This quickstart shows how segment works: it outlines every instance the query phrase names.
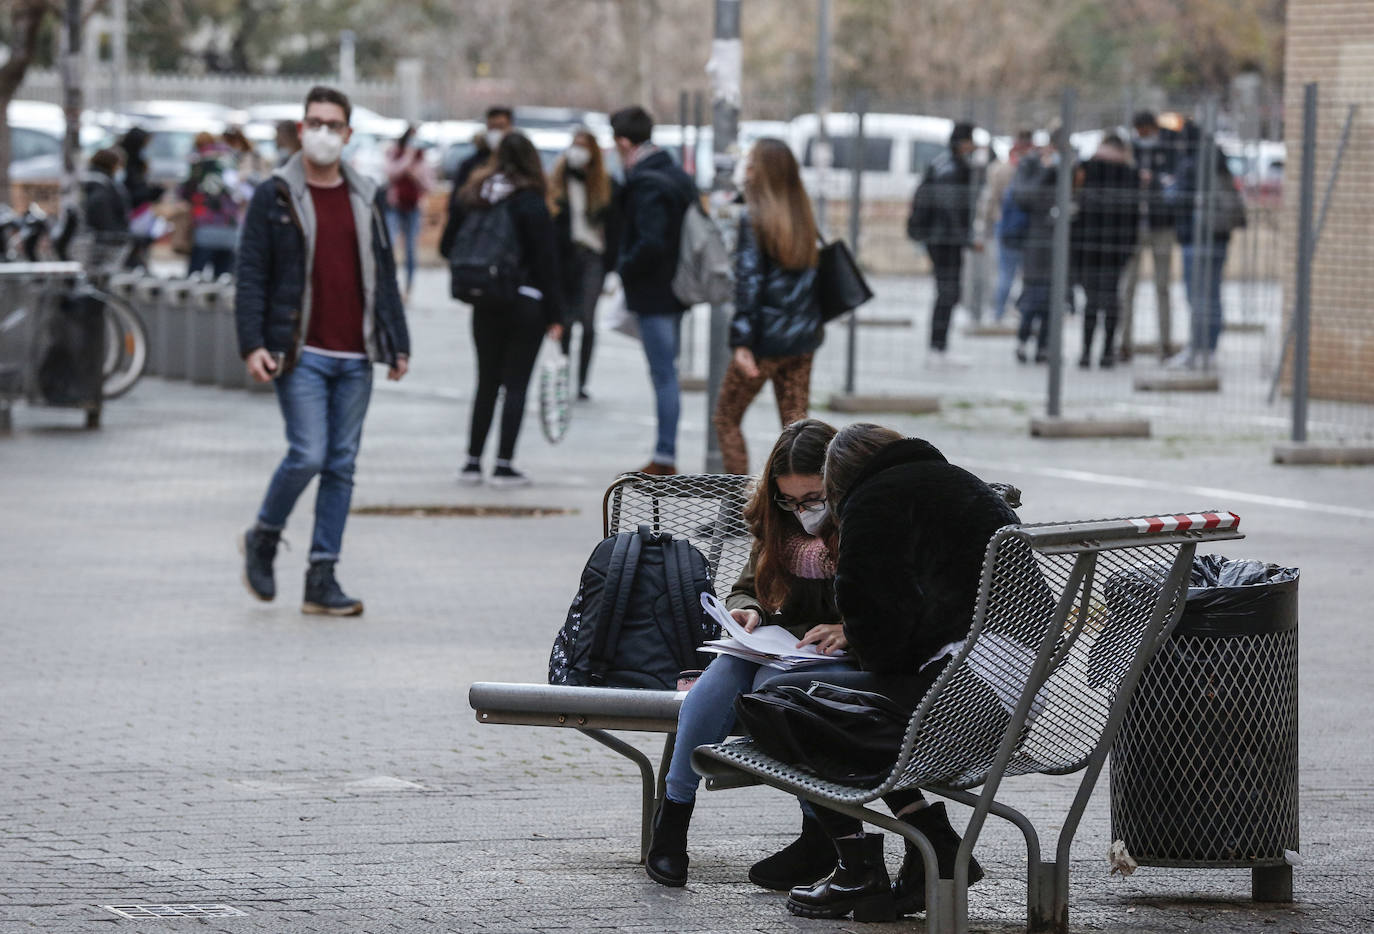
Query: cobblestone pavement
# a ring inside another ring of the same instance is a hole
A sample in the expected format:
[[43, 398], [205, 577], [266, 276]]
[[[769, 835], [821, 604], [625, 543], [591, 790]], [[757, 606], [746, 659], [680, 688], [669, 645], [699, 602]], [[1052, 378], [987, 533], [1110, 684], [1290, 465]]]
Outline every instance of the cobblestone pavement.
[[[13, 438], [0, 439], [0, 852], [0, 931], [429, 931], [810, 932], [923, 930], [919, 918], [890, 926], [801, 920], [743, 878], [748, 863], [786, 841], [798, 822], [793, 804], [763, 789], [703, 794], [693, 829], [692, 883], [680, 891], [653, 885], [637, 865], [637, 785], [628, 764], [571, 731], [478, 727], [465, 700], [472, 680], [543, 680], [549, 646], [599, 528], [600, 491], [617, 472], [643, 463], [652, 440], [648, 381], [638, 348], [616, 335], [604, 336], [592, 390], [563, 446], [549, 447], [528, 423], [519, 460], [539, 484], [516, 492], [455, 485], [472, 375], [466, 314], [441, 299], [442, 281], [426, 272], [413, 318], [418, 343], [413, 379], [377, 390], [365, 433], [355, 505], [542, 505], [571, 511], [541, 519], [354, 517], [339, 575], [367, 604], [367, 615], [350, 621], [302, 617], [296, 602], [308, 544], [308, 498], [294, 520], [278, 567], [283, 593], [275, 604], [256, 604], [242, 590], [233, 538], [249, 520], [283, 445], [273, 398], [149, 379], [106, 410], [104, 430], [85, 433], [72, 412], [18, 408]], [[1073, 846], [1073, 930], [1155, 932], [1360, 932], [1374, 929], [1367, 880], [1374, 869], [1368, 667], [1374, 640], [1365, 613], [1374, 518], [1369, 471], [1272, 467], [1258, 443], [1035, 441], [1005, 410], [961, 409], [944, 416], [885, 420], [927, 438], [984, 476], [1021, 485], [1027, 521], [1221, 506], [1239, 512], [1250, 538], [1227, 552], [1302, 566], [1302, 851], [1294, 905], [1252, 905], [1247, 872], [1143, 869], [1128, 880], [1107, 877], [1107, 795], [1101, 786]], [[1024, 851], [1007, 828], [991, 824], [978, 846], [990, 876], [972, 892], [973, 929], [1009, 933], [1023, 928]], [[1046, 828], [1067, 808], [1073, 779], [1034, 777], [1009, 781], [1010, 798]], [[222, 920], [120, 920], [104, 904], [229, 904], [246, 915]], [[688, 394], [683, 431], [686, 464], [701, 464], [705, 402]], [[746, 423], [756, 461], [777, 429], [765, 397]]]

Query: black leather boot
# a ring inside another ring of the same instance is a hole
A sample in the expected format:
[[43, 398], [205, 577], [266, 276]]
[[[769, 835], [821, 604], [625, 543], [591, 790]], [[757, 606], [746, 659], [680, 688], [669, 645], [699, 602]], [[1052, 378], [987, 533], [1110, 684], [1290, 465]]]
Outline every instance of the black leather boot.
[[756, 885], [769, 890], [787, 891], [796, 886], [809, 885], [826, 876], [836, 867], [836, 854], [834, 845], [816, 818], [804, 814], [800, 836], [780, 851], [754, 864], [749, 871], [749, 879]]
[[[931, 843], [935, 851], [940, 875], [945, 878], [952, 878], [956, 855], [962, 840], [949, 822], [944, 803], [940, 802], [910, 813], [901, 818], [921, 832]], [[903, 915], [924, 911], [926, 906], [924, 863], [919, 850], [910, 842], [906, 842], [905, 857], [897, 878], [892, 887], [897, 912]], [[971, 886], [983, 878], [984, 872], [976, 860], [970, 856], [967, 882]]]
[[684, 804], [672, 801], [664, 797], [654, 821], [650, 846], [645, 863], [646, 872], [652, 880], [666, 886], [683, 887], [687, 883], [689, 858], [686, 850], [687, 834], [694, 802]]
[[796, 887], [791, 890], [787, 903], [790, 913], [804, 917], [833, 919], [847, 917], [852, 911], [855, 922], [893, 921], [897, 917], [892, 898], [891, 885], [884, 861], [881, 835], [868, 834], [860, 838], [850, 837], [834, 841], [838, 864], [831, 875], [809, 887]]

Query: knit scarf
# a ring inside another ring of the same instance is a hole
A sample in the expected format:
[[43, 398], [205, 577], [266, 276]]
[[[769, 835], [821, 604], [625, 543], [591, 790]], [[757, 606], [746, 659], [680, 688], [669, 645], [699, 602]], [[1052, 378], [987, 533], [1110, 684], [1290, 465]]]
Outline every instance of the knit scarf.
[[794, 576], [801, 579], [832, 579], [836, 574], [835, 562], [828, 550], [823, 539], [798, 532], [788, 536], [784, 543], [782, 556], [785, 567]]

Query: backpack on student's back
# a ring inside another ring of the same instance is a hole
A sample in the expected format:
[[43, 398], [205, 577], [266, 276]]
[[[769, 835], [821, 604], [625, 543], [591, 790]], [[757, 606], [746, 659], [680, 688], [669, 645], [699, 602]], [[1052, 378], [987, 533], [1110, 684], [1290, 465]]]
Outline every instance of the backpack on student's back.
[[1000, 215], [996, 230], [998, 238], [1008, 247], [1019, 248], [1025, 245], [1029, 228], [1029, 213], [1019, 206], [1014, 197], [1014, 186], [1009, 185], [1002, 198], [1000, 209]]
[[702, 608], [700, 595], [713, 590], [707, 560], [685, 539], [653, 532], [647, 524], [632, 532], [622, 532], [604, 539], [593, 551], [583, 571], [579, 589], [553, 645], [549, 669], [549, 684], [675, 690], [680, 672], [704, 666], [697, 649], [707, 640], [719, 637], [719, 629]]
[[509, 205], [508, 198], [486, 208], [469, 212], [460, 225], [449, 252], [452, 297], [470, 304], [487, 301], [513, 301], [523, 281], [522, 252]]
[[674, 296], [685, 305], [690, 306], [702, 303], [723, 304], [732, 300], [734, 282], [732, 261], [719, 229], [695, 200], [687, 206], [682, 219], [678, 259], [671, 285]]

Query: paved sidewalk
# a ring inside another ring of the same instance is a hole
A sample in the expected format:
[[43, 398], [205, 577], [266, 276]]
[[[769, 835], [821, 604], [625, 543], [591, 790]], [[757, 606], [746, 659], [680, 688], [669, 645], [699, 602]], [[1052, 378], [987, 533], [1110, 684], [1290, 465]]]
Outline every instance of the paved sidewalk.
[[[25, 931], [423, 931], [812, 932], [924, 930], [919, 917], [894, 926], [800, 920], [743, 878], [746, 865], [788, 839], [798, 823], [794, 804], [761, 788], [701, 796], [694, 825], [692, 883], [681, 891], [655, 886], [637, 865], [637, 787], [629, 764], [571, 731], [478, 727], [465, 700], [472, 680], [543, 680], [549, 647], [600, 529], [600, 493], [616, 473], [644, 463], [652, 442], [651, 393], [639, 348], [619, 335], [603, 335], [591, 391], [563, 445], [549, 447], [530, 418], [517, 461], [540, 482], [519, 492], [457, 486], [472, 380], [467, 313], [443, 298], [443, 280], [425, 271], [412, 317], [417, 351], [413, 376], [396, 387], [378, 380], [359, 464], [355, 505], [549, 506], [570, 512], [541, 518], [353, 517], [339, 576], [368, 606], [355, 621], [302, 617], [297, 603], [309, 537], [309, 497], [294, 518], [278, 565], [281, 597], [259, 605], [242, 590], [233, 538], [249, 522], [284, 443], [273, 397], [148, 380], [106, 409], [104, 430], [84, 433], [74, 412], [17, 408], [14, 437], [0, 439], [0, 732], [0, 934]], [[1374, 521], [1374, 475], [1364, 470], [1271, 467], [1266, 445], [1248, 439], [1039, 442], [1005, 408], [972, 406], [935, 417], [879, 419], [931, 440], [959, 464], [1023, 488], [1027, 521], [1222, 507], [1240, 512], [1248, 538], [1226, 552], [1302, 566], [1302, 851], [1294, 905], [1251, 905], [1248, 872], [1144, 869], [1129, 879], [1107, 878], [1107, 797], [1104, 779], [1073, 846], [1073, 930], [1166, 932], [1360, 932], [1374, 929], [1367, 880], [1374, 871], [1374, 761], [1368, 717], [1374, 634], [1366, 622]], [[970, 896], [974, 931], [1008, 933], [1023, 929], [1024, 850], [1009, 830], [993, 822], [978, 845], [988, 877]], [[221, 920], [119, 921], [103, 904], [228, 903], [247, 916]], [[1073, 779], [1033, 777], [1008, 782], [1013, 799], [1045, 826], [1067, 807]], [[689, 393], [684, 403], [684, 463], [702, 464], [704, 397]], [[777, 433], [776, 415], [766, 394], [745, 423], [756, 462]]]

